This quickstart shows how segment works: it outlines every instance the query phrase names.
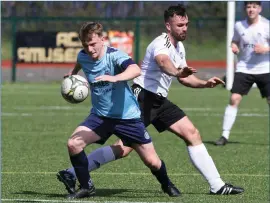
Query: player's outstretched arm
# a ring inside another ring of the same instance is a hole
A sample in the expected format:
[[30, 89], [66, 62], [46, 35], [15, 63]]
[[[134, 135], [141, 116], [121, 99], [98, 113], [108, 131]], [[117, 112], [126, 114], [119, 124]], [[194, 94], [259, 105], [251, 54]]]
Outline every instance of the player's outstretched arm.
[[128, 66], [126, 70], [121, 73], [117, 75], [115, 75], [117, 81], [127, 81], [135, 78], [139, 76], [140, 76], [141, 72], [141, 68], [136, 64], [132, 64]]
[[213, 88], [220, 84], [226, 85], [225, 84], [225, 82], [219, 78], [217, 77], [213, 77], [209, 79], [208, 79], [205, 84], [205, 88]]
[[65, 73], [64, 78], [69, 76], [72, 75], [76, 75], [81, 69], [81, 65], [78, 63], [76, 63], [74, 68], [73, 69], [69, 71], [70, 72], [66, 74]]
[[94, 79], [97, 81], [106, 81], [110, 82], [127, 81], [133, 79], [137, 77], [141, 74], [141, 70], [139, 66], [136, 64], [130, 64], [126, 69], [126, 70], [121, 73], [114, 76], [108, 75], [103, 75], [96, 78]]
[[206, 81], [204, 80], [202, 80], [193, 75], [191, 75], [185, 78], [177, 78], [180, 83], [188, 87], [195, 88], [211, 88], [215, 87], [219, 84], [225, 84], [225, 82], [221, 80], [221, 79], [217, 77], [213, 77]]
[[190, 75], [191, 75], [196, 72], [196, 69], [192, 68], [193, 67], [176, 68], [172, 62], [168, 55], [164, 54], [160, 54], [155, 57], [155, 59], [156, 61], [162, 71], [171, 76], [178, 77], [186, 77]]

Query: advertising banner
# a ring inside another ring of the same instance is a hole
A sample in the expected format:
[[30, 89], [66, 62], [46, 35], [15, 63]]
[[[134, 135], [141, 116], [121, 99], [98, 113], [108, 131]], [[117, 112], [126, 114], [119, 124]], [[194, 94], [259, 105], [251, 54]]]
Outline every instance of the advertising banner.
[[[77, 59], [77, 54], [82, 48], [77, 32], [44, 32], [41, 31], [37, 32], [16, 32], [16, 52], [17, 50], [16, 59], [16, 63], [75, 63]], [[125, 52], [133, 58], [133, 47], [134, 37], [133, 32], [122, 32], [120, 31], [111, 30], [103, 33], [105, 40], [105, 44], [119, 49]]]

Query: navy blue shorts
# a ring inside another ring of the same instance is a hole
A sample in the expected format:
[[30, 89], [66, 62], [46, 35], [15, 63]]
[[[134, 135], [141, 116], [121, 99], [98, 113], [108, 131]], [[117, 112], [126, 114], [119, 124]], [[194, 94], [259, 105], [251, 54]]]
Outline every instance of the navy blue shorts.
[[104, 144], [109, 138], [112, 134], [114, 134], [122, 140], [125, 146], [131, 146], [131, 144], [147, 144], [152, 142], [151, 138], [148, 133], [141, 119], [116, 119], [104, 117], [101, 117], [91, 113], [79, 126], [84, 126], [89, 128], [94, 131], [97, 135], [101, 137], [102, 138], [95, 143], [102, 144]]

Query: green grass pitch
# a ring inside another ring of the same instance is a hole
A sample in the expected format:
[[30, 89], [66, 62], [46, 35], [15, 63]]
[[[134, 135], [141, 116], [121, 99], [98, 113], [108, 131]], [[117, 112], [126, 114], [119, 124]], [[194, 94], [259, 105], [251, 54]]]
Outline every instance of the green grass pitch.
[[[173, 84], [168, 97], [183, 109], [201, 133], [203, 140], [221, 175], [225, 181], [245, 188], [245, 193], [237, 196], [212, 196], [208, 194], [209, 190], [208, 184], [191, 165], [184, 142], [171, 133], [167, 132], [160, 134], [151, 126], [148, 128], [158, 153], [163, 160], [165, 160], [170, 177], [182, 192], [182, 197], [176, 198], [171, 198], [162, 193], [159, 185], [134, 152], [126, 158], [106, 165], [92, 173], [92, 177], [97, 190], [96, 197], [85, 199], [81, 201], [90, 203], [99, 202], [172, 202], [195, 203], [199, 202], [210, 203], [264, 203], [269, 202], [269, 110], [265, 100], [261, 99], [258, 89], [252, 89], [250, 93], [241, 104], [236, 122], [231, 133], [231, 143], [224, 147], [216, 147], [211, 143], [219, 138], [221, 132], [224, 109], [228, 102], [229, 92], [220, 87], [213, 89], [193, 89]], [[60, 96], [60, 84], [18, 84], [2, 84], [2, 152], [2, 202], [68, 202], [65, 197], [66, 193], [64, 187], [56, 178], [56, 172], [70, 166], [66, 145], [67, 140], [74, 129], [88, 114], [90, 102], [89, 98], [81, 104], [70, 105]], [[87, 153], [99, 147], [99, 145], [93, 145], [86, 148]], [[113, 135], [106, 144], [111, 144], [117, 139]]]

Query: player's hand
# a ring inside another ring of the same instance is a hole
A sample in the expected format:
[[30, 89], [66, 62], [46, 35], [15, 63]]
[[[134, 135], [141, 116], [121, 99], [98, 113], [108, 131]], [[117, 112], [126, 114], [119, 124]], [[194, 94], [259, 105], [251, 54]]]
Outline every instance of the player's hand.
[[66, 74], [65, 74], [63, 78], [66, 78], [70, 76], [71, 75], [73, 75], [72, 70], [70, 71]]
[[255, 44], [254, 51], [256, 54], [263, 54], [267, 52], [266, 47], [262, 46], [264, 45], [259, 44]]
[[107, 75], [102, 75], [97, 77], [96, 76], [95, 81], [106, 81], [114, 83], [118, 81], [117, 80], [115, 76]]
[[226, 85], [225, 84], [225, 82], [219, 78], [217, 77], [214, 77], [210, 78], [210, 79], [206, 81], [205, 86], [205, 88], [213, 88], [220, 84]]
[[233, 44], [231, 45], [232, 51], [234, 54], [238, 54], [240, 52], [238, 46], [235, 44]]
[[197, 70], [195, 68], [191, 67], [185, 67], [181, 69], [179, 69], [178, 75], [177, 73], [177, 77], [182, 78], [188, 77], [189, 75], [193, 75], [192, 74], [197, 72]]

